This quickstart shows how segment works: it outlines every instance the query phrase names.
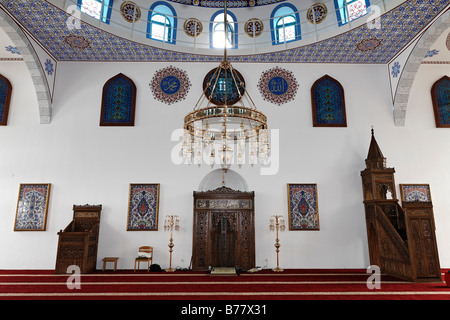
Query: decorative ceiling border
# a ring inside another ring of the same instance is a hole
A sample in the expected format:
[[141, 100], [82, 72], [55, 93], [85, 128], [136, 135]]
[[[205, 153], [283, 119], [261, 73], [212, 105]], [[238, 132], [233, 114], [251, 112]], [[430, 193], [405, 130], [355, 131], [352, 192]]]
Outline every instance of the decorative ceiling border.
[[[80, 29], [69, 30], [66, 25], [69, 14], [46, 1], [38, 0], [0, 0], [0, 4], [59, 61], [97, 61], [120, 62], [218, 62], [222, 57], [218, 55], [204, 55], [187, 53], [153, 47], [129, 40], [99, 29], [85, 22], [81, 22]], [[448, 0], [435, 0], [432, 6], [428, 1], [420, 0], [409, 0], [381, 16], [381, 28], [370, 28], [365, 24], [331, 38], [296, 48], [267, 53], [244, 55], [234, 55], [230, 53], [229, 58], [231, 62], [260, 63], [347, 63], [386, 64], [426, 27], [448, 4]]]
[[[227, 0], [227, 8], [242, 8], [260, 6], [265, 5], [274, 4], [286, 1], [287, 0]], [[185, 5], [190, 5], [203, 7], [214, 8], [223, 8], [224, 6], [223, 0], [167, 0], [169, 1]]]

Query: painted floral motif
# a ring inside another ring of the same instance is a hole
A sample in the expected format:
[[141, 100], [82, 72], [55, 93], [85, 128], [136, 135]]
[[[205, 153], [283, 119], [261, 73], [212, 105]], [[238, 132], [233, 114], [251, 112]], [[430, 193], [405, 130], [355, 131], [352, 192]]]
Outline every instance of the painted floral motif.
[[128, 221], [127, 230], [130, 231], [143, 230], [154, 231], [158, 230], [158, 214], [159, 184], [131, 184], [130, 187]]
[[293, 184], [288, 184], [289, 200], [289, 230], [319, 230], [319, 222], [317, 200], [317, 186], [314, 184], [301, 184], [297, 185]]
[[295, 77], [292, 72], [278, 67], [276, 67], [262, 73], [260, 80], [259, 79], [258, 88], [261, 94], [265, 100], [273, 103], [279, 105], [286, 103], [294, 99], [296, 95], [298, 88], [298, 83]]
[[263, 23], [262, 21], [256, 18], [251, 18], [253, 19], [249, 19], [245, 24], [244, 29], [247, 35], [252, 38], [260, 36], [262, 33], [264, 28]]
[[134, 2], [130, 1], [127, 1], [122, 4], [120, 9], [122, 17], [128, 22], [130, 22], [130, 23], [139, 21], [141, 17], [141, 11], [139, 7]]
[[51, 60], [49, 59], [47, 59], [45, 63], [45, 71], [46, 71], [48, 75], [53, 75], [54, 70], [54, 66]]
[[17, 47], [14, 47], [10, 45], [11, 46], [7, 46], [5, 47], [6, 51], [7, 51], [13, 54], [17, 54], [19, 55], [21, 54], [19, 50], [18, 51]]
[[45, 230], [48, 205], [48, 201], [50, 186], [50, 184], [32, 184], [28, 185], [21, 185], [20, 187], [19, 198], [17, 206], [16, 218], [14, 230], [38, 230], [43, 231]]
[[84, 50], [85, 49], [90, 48], [90, 42], [83, 36], [74, 35], [70, 35], [68, 36], [64, 36], [64, 40], [66, 44], [67, 44], [71, 47], [76, 49], [80, 49]]
[[427, 58], [432, 57], [438, 54], [439, 52], [439, 50], [435, 49], [431, 49], [433, 50], [429, 50], [424, 57]]
[[317, 3], [310, 7], [307, 12], [307, 18], [310, 23], [314, 24], [318, 24], [322, 22], [327, 16], [327, 8], [325, 5], [321, 3]]
[[186, 72], [178, 68], [170, 66], [156, 72], [150, 84], [150, 87], [156, 100], [163, 102], [169, 105], [180, 101], [185, 99], [190, 89], [191, 85], [190, 81]]
[[391, 73], [394, 78], [396, 78], [400, 73], [400, 71], [401, 67], [399, 62], [397, 60], [392, 67], [392, 69]]
[[372, 51], [379, 47], [382, 43], [383, 40], [375, 37], [373, 38], [368, 39], [364, 39], [359, 43], [357, 44], [356, 49], [363, 52], [370, 51]]
[[198, 36], [202, 33], [203, 29], [203, 25], [202, 24], [198, 19], [194, 18], [189, 18], [191, 19], [187, 19], [184, 25], [184, 29], [186, 34], [189, 36], [194, 37]]
[[401, 185], [401, 189], [403, 196], [403, 201], [408, 202], [430, 202], [431, 200], [430, 190], [429, 185]]

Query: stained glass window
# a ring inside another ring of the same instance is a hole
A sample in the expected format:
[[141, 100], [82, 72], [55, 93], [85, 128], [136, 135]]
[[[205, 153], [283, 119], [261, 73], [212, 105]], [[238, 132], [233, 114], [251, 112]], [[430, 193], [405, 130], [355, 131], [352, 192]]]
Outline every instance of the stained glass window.
[[369, 12], [370, 2], [369, 0], [335, 0], [335, 4], [338, 22], [340, 26], [345, 24], [367, 14]]
[[317, 80], [313, 85], [311, 89], [312, 103], [313, 125], [315, 127], [324, 127], [328, 126], [335, 127], [346, 127], [346, 117], [344, 91], [343, 88], [339, 82], [327, 75]]
[[220, 10], [213, 15], [211, 19], [210, 28], [210, 48], [224, 48], [226, 43], [227, 48], [237, 48], [237, 22], [236, 18], [232, 12], [228, 12], [227, 17], [227, 36], [225, 41], [225, 37], [224, 30], [225, 32], [224, 23], [224, 10]]
[[10, 101], [11, 97], [12, 87], [10, 81], [6, 78], [1, 75], [0, 76], [0, 125], [7, 125]]
[[299, 15], [297, 9], [293, 5], [289, 4], [281, 4], [275, 8], [272, 12], [271, 17], [271, 23], [272, 41], [274, 45], [278, 44], [297, 40], [301, 39], [301, 35], [300, 20]]
[[108, 24], [110, 23], [111, 14], [113, 5], [113, 0], [78, 0], [78, 6], [82, 12], [96, 19]]
[[135, 117], [136, 91], [136, 87], [133, 81], [124, 75], [123, 74], [119, 74], [108, 81], [105, 85], [103, 91], [103, 95], [101, 117], [100, 126], [133, 126]]
[[151, 39], [175, 44], [176, 40], [176, 34], [177, 22], [176, 13], [172, 6], [164, 2], [158, 1], [153, 4], [150, 9], [148, 19], [147, 34], [147, 38]]
[[433, 84], [431, 91], [432, 99], [435, 117], [436, 127], [450, 127], [450, 79], [448, 76], [444, 76]]

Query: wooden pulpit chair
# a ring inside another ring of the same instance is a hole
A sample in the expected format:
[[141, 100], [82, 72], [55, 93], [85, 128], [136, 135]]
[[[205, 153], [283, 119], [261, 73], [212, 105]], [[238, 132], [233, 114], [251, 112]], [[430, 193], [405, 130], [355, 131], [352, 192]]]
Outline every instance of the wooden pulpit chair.
[[139, 257], [135, 258], [134, 269], [134, 273], [136, 270], [136, 262], [139, 270], [140, 267], [140, 262], [147, 262], [148, 266], [147, 267], [147, 271], [149, 271], [151, 265], [153, 260], [153, 248], [150, 246], [141, 246], [139, 249], [138, 256]]

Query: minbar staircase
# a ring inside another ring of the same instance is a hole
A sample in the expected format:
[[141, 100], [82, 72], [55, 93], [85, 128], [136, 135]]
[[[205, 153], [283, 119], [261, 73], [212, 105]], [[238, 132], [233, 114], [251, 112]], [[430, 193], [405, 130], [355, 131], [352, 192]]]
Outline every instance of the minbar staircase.
[[361, 172], [369, 249], [370, 263], [380, 267], [381, 272], [395, 276], [409, 281], [420, 282], [442, 282], [440, 267], [436, 242], [432, 202], [404, 202], [402, 207], [397, 201], [394, 177], [395, 168], [386, 168], [386, 161], [376, 141], [372, 129], [372, 136], [366, 163], [366, 169]]

